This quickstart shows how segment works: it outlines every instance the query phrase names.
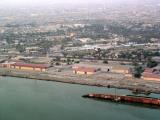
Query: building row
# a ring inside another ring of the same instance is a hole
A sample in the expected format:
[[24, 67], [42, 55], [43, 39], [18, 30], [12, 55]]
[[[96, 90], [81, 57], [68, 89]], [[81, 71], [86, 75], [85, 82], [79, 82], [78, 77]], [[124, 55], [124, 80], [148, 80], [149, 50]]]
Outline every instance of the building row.
[[[128, 66], [119, 66], [121, 65], [110, 66], [104, 65], [106, 66], [91, 65], [87, 65], [83, 64], [85, 65], [77, 65], [73, 66], [73, 72], [74, 74], [87, 75], [91, 75], [95, 74], [99, 71], [104, 72], [108, 72], [113, 73], [122, 74], [126, 77], [130, 77], [129, 78], [133, 77], [132, 72], [132, 68]], [[160, 67], [158, 66], [159, 67], [151, 68], [146, 68], [143, 73], [141, 78], [144, 80], [156, 81], [160, 81]]]
[[128, 66], [110, 66], [104, 65], [106, 66], [98, 65], [83, 65], [79, 64], [78, 66], [78, 64], [72, 67], [73, 69], [73, 73], [76, 74], [85, 74], [89, 75], [94, 74], [99, 71], [104, 72], [110, 72], [119, 74], [123, 74], [128, 77], [132, 77], [131, 70], [132, 69]]

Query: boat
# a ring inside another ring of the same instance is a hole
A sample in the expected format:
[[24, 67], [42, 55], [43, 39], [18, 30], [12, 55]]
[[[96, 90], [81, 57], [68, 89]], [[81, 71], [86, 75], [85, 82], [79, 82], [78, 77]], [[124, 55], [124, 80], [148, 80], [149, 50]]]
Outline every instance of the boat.
[[116, 102], [120, 102], [135, 103], [144, 104], [149, 105], [160, 106], [160, 98], [147, 97], [143, 96], [127, 95], [121, 95], [123, 96], [118, 95], [106, 94], [100, 94], [93, 93], [85, 95], [84, 95], [81, 97], [88, 98], [92, 98], [100, 100], [106, 100]]

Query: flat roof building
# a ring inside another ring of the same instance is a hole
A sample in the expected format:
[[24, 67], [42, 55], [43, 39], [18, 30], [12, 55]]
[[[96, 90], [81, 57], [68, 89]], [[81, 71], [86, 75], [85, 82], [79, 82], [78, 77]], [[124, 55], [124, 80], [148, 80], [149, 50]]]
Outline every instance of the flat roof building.
[[49, 65], [45, 64], [38, 64], [24, 63], [5, 63], [0, 66], [3, 67], [15, 69], [23, 70], [34, 71], [38, 71], [43, 72], [47, 71], [47, 70], [49, 67]]
[[78, 67], [73, 67], [73, 73], [76, 74], [82, 74], [91, 75], [97, 72], [98, 70], [98, 69], [91, 67], [77, 66]]
[[142, 79], [147, 80], [151, 80], [160, 81], [160, 67], [157, 67], [153, 68], [146, 68], [142, 76]]

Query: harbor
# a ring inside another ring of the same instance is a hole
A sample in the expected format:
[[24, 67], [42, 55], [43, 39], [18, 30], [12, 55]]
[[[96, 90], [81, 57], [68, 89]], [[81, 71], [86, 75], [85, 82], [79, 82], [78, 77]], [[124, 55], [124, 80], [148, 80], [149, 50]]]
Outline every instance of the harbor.
[[[159, 120], [160, 109], [149, 108], [133, 105], [122, 104], [118, 104], [113, 102], [98, 101], [89, 99], [85, 99], [81, 97], [82, 95], [93, 92], [94, 93], [110, 93], [114, 95], [115, 89], [111, 88], [109, 89], [105, 87], [100, 87], [88, 86], [55, 82], [48, 81], [34, 80], [24, 78], [8, 77], [0, 77], [0, 94], [1, 98], [0, 103], [1, 107], [0, 108], [0, 119], [5, 120], [29, 120], [27, 119], [34, 120], [51, 120], [55, 119], [60, 120], [67, 120], [71, 119], [82, 120], [86, 120], [90, 119], [95, 120], [99, 120], [97, 119], [104, 120], [108, 119], [111, 120], [118, 120], [120, 115], [122, 120]], [[132, 94], [132, 92], [124, 89], [117, 90], [117, 95], [121, 95]], [[149, 97], [160, 97], [160, 94], [150, 94]]]

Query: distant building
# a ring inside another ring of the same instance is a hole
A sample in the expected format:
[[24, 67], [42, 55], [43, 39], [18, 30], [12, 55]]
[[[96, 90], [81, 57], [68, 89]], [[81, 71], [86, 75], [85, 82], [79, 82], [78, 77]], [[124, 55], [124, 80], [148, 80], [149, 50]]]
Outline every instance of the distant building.
[[79, 39], [82, 43], [86, 43], [94, 41], [90, 38], [79, 38]]
[[154, 57], [151, 59], [155, 61], [158, 63], [160, 63], [160, 57], [158, 56]]
[[61, 52], [58, 52], [54, 53], [49, 53], [49, 57], [54, 58], [60, 57], [59, 58], [65, 57], [64, 56]]
[[87, 67], [79, 66], [77, 67], [73, 67], [73, 73], [76, 74], [80, 74], [85, 75], [83, 74], [90, 75], [95, 74], [98, 70], [98, 69], [91, 67]]
[[1, 62], [0, 67], [7, 68], [11, 68], [11, 65], [15, 63], [16, 62], [4, 62], [6, 63], [2, 63]]
[[125, 74], [129, 74], [131, 70], [130, 71], [130, 67], [122, 66], [113, 66], [112, 70], [111, 71], [111, 72], [116, 73]]
[[29, 54], [34, 54], [38, 53], [41, 49], [40, 47], [35, 46], [33, 47], [27, 47], [26, 49], [26, 53]]
[[12, 64], [11, 67], [12, 68], [22, 70], [27, 70], [34, 71], [38, 71], [45, 72], [49, 66], [45, 64], [34, 64], [20, 63], [14, 63], [16, 64]]
[[100, 68], [101, 72], [107, 72], [105, 73], [109, 72], [113, 73], [122, 74], [126, 76], [127, 77], [132, 77], [132, 66], [128, 65], [117, 65], [116, 63], [108, 64], [90, 63], [86, 64], [88, 63], [82, 63], [74, 65], [78, 67], [85, 66], [86, 68], [86, 66], [90, 68], [95, 68], [93, 69], [99, 70]]
[[142, 79], [147, 80], [151, 80], [160, 81], [160, 66], [153, 68], [146, 68], [142, 76]]
[[22, 63], [5, 63], [1, 64], [1, 67], [11, 68], [14, 69], [23, 70], [34, 71], [38, 71], [43, 72], [48, 71], [46, 70], [50, 67], [48, 65], [44, 64], [36, 64]]

